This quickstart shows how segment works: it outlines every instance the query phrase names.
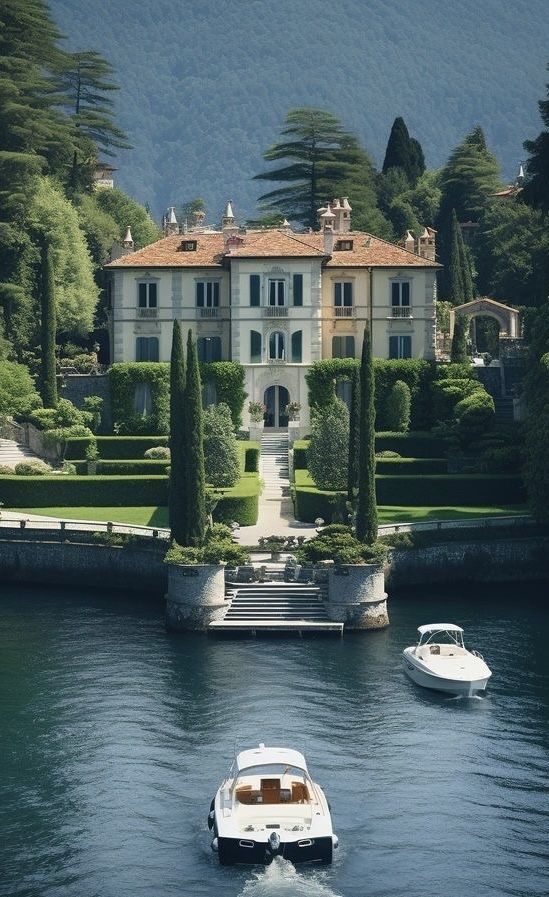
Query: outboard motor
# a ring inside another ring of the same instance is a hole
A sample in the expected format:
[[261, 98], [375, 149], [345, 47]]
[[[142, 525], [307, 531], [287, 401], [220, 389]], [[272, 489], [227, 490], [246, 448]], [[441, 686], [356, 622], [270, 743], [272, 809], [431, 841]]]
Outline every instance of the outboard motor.
[[269, 835], [268, 842], [268, 850], [272, 856], [276, 855], [280, 848], [280, 836], [275, 830]]

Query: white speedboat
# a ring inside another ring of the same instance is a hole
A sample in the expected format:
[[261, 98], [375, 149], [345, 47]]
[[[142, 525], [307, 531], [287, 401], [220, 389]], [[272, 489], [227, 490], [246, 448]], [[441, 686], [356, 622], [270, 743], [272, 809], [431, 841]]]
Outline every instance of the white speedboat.
[[472, 696], [479, 692], [483, 692], [492, 673], [481, 655], [476, 651], [469, 651], [465, 648], [463, 640], [463, 629], [455, 624], [443, 623], [418, 626], [419, 640], [417, 645], [405, 648], [403, 652], [404, 668], [409, 677], [417, 684], [424, 687], [457, 695]]
[[265, 746], [261, 743], [258, 748], [245, 750], [237, 755], [226, 780], [221, 784], [211, 805], [207, 824], [213, 833], [212, 849], [217, 851], [221, 865], [270, 863], [276, 855], [295, 863], [316, 861], [326, 864], [331, 863], [333, 851], [339, 844], [333, 832], [329, 806], [321, 787], [311, 780], [304, 756], [295, 750]]

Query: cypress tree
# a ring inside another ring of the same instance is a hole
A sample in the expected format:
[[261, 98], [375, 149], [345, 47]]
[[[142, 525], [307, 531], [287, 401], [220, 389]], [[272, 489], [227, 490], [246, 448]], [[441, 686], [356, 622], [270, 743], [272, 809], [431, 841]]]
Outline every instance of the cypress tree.
[[524, 143], [525, 149], [529, 152], [530, 156], [526, 164], [527, 177], [522, 196], [525, 202], [535, 208], [539, 209], [545, 214], [549, 213], [549, 84], [547, 84], [548, 98], [537, 103], [545, 129], [533, 140], [529, 140]]
[[358, 478], [358, 496], [356, 520], [356, 535], [359, 540], [368, 544], [374, 544], [377, 538], [377, 508], [375, 488], [375, 408], [374, 399], [375, 383], [369, 331], [365, 327], [360, 370], [360, 432]]
[[57, 402], [56, 361], [55, 355], [56, 339], [56, 309], [54, 275], [53, 262], [51, 248], [44, 238], [41, 249], [41, 385], [42, 399], [45, 407], [56, 408]]
[[462, 314], [455, 317], [454, 328], [451, 347], [451, 361], [457, 363], [464, 363], [468, 361], [467, 350], [467, 334], [469, 327], [469, 318]]
[[452, 212], [450, 230], [450, 251], [448, 269], [448, 297], [453, 305], [461, 305], [464, 301], [464, 283], [462, 263], [462, 252], [460, 246], [460, 240], [461, 234], [455, 210], [454, 208]]
[[202, 391], [196, 344], [192, 337], [192, 331], [189, 329], [187, 343], [187, 362], [185, 404], [185, 418], [187, 438], [187, 474], [186, 478], [188, 502], [187, 538], [185, 544], [192, 546], [201, 546], [204, 540], [206, 515], [205, 498], [205, 481], [203, 436]]
[[410, 138], [408, 130], [403, 118], [399, 116], [394, 120], [388, 141], [382, 169], [383, 175], [391, 168], [402, 168], [408, 176], [408, 172], [410, 161]]
[[173, 326], [173, 330], [170, 369], [170, 440], [171, 462], [169, 490], [169, 520], [172, 538], [180, 544], [186, 544], [188, 524], [188, 491], [186, 485], [186, 466], [187, 456], [185, 414], [185, 365], [180, 325], [176, 319]]
[[354, 499], [354, 491], [357, 485], [358, 479], [358, 461], [360, 414], [360, 382], [359, 369], [357, 368], [353, 373], [351, 381], [350, 427], [349, 438], [348, 474], [347, 497], [351, 503]]

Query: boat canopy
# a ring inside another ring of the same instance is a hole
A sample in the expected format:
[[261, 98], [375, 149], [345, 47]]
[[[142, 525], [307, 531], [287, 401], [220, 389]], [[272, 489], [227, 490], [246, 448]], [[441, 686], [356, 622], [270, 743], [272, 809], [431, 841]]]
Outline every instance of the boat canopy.
[[449, 623], [436, 623], [432, 624], [428, 624], [424, 625], [418, 627], [418, 632], [423, 635], [429, 632], [445, 631], [446, 632], [456, 632], [463, 633], [463, 629], [457, 625]]
[[236, 767], [238, 772], [253, 767], [274, 764], [282, 764], [286, 766], [295, 767], [307, 772], [307, 768], [305, 759], [303, 755], [297, 751], [291, 749], [270, 747], [261, 744], [258, 748], [243, 751], [236, 756]]

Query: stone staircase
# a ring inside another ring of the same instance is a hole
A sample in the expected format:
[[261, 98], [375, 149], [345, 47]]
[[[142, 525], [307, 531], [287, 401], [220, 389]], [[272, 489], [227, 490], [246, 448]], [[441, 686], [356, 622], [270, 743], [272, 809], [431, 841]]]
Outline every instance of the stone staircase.
[[512, 424], [514, 419], [513, 410], [513, 398], [506, 396], [494, 398], [495, 412], [496, 422], [502, 424]]
[[263, 433], [261, 441], [259, 471], [264, 484], [263, 496], [267, 499], [280, 499], [289, 494], [288, 437], [288, 433], [284, 430]]
[[229, 633], [248, 633], [254, 635], [263, 633], [296, 634], [310, 633], [342, 635], [344, 624], [331, 621], [328, 617], [321, 589], [317, 586], [275, 582], [241, 584], [228, 588], [227, 594], [230, 604], [223, 620], [211, 623], [209, 627], [210, 631]]
[[0, 465], [4, 465], [13, 468], [19, 463], [23, 461], [38, 459], [38, 456], [26, 446], [11, 440], [0, 438]]

